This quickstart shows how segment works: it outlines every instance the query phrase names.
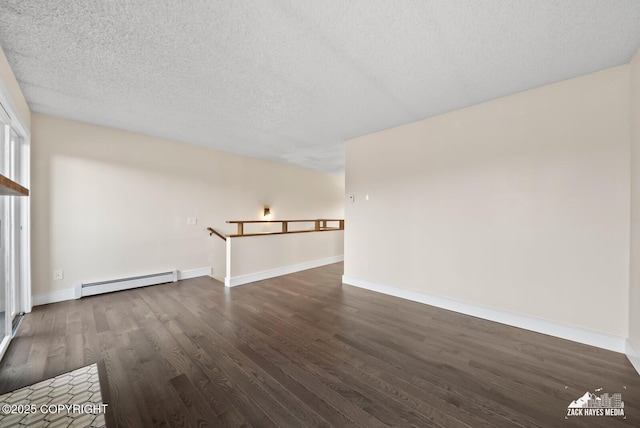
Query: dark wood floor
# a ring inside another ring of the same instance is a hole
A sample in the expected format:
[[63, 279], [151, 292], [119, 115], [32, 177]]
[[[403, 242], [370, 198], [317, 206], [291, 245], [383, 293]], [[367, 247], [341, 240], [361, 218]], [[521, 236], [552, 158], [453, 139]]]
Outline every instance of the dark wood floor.
[[[0, 367], [0, 392], [8, 391], [103, 359], [110, 390], [110, 413], [118, 427], [181, 426], [339, 426], [499, 427], [640, 426], [640, 379], [624, 355], [510, 327], [340, 284], [341, 263], [230, 289], [207, 277], [37, 307], [24, 320]], [[595, 388], [622, 393], [628, 419], [588, 417], [565, 419], [567, 404]]]

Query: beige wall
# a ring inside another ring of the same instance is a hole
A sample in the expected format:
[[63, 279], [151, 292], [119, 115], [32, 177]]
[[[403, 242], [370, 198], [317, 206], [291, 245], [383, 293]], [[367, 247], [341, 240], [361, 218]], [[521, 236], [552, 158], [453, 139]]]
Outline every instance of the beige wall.
[[[303, 267], [318, 260], [324, 263], [340, 261], [344, 253], [344, 231], [331, 231], [329, 232], [297, 233], [293, 234], [231, 238], [227, 240], [229, 262], [228, 269], [226, 274], [229, 282], [240, 282], [245, 283], [255, 281], [256, 278], [246, 278], [256, 274], [261, 274], [266, 277], [274, 276], [278, 273], [298, 267]], [[314, 228], [313, 223], [305, 229]], [[257, 275], [257, 280], [263, 279], [261, 275]]]
[[630, 287], [629, 310], [629, 340], [636, 350], [640, 351], [640, 51], [635, 57], [630, 66], [631, 78], [631, 228]]
[[2, 49], [0, 47], [0, 85], [4, 86], [11, 99], [12, 107], [20, 117], [20, 119], [27, 130], [30, 128], [30, 123], [31, 119], [30, 115], [30, 111], [28, 106], [12, 70], [9, 65]]
[[626, 337], [628, 328], [629, 262], [629, 66], [621, 66], [351, 140], [346, 143], [346, 193], [356, 195], [353, 203], [346, 202], [345, 276], [416, 291], [600, 332]]
[[[214, 276], [222, 280], [225, 274], [225, 242], [205, 231], [208, 225], [225, 233], [234, 232], [234, 228], [225, 224], [226, 220], [259, 219], [263, 204], [270, 204], [274, 218], [343, 217], [343, 178], [294, 167], [237, 156], [199, 147], [38, 114], [34, 114], [32, 120], [32, 225], [33, 247], [33, 295], [39, 295], [72, 288], [76, 283], [138, 274], [173, 268], [184, 270], [212, 266]], [[52, 281], [53, 269], [64, 269], [64, 280]], [[198, 226], [187, 226], [187, 216], [198, 218]]]

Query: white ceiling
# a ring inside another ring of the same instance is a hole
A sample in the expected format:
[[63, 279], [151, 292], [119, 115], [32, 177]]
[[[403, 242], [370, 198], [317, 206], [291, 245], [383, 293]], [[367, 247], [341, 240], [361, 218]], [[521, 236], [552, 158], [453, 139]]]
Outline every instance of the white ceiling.
[[0, 0], [0, 42], [33, 111], [138, 132], [333, 173], [341, 173], [344, 167], [343, 142], [347, 139], [628, 62], [640, 46], [640, 1], [634, 0], [424, 0], [308, 0], [181, 1], [138, 0]]

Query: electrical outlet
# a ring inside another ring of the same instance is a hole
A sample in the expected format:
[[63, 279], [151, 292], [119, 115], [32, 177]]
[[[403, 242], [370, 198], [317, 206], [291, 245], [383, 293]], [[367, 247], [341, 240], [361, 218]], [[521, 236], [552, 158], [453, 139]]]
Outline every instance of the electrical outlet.
[[355, 198], [353, 194], [349, 194], [351, 195], [348, 195], [348, 198], [349, 202], [354, 202]]
[[64, 276], [63, 270], [59, 269], [61, 270], [54, 270], [53, 275], [53, 279], [56, 280], [61, 280], [65, 277]]
[[187, 225], [197, 225], [197, 217], [188, 217], [187, 220]]

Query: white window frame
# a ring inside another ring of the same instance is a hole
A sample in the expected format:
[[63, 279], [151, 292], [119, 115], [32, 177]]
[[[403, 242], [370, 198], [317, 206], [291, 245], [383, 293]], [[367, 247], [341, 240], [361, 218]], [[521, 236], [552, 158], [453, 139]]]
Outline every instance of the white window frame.
[[[22, 227], [19, 237], [14, 237], [21, 240], [20, 253], [19, 277], [20, 297], [19, 307], [14, 309], [16, 313], [23, 312], [28, 313], [32, 310], [31, 275], [31, 236], [30, 197], [18, 197], [14, 204], [20, 204], [20, 218], [13, 220], [19, 222]], [[19, 146], [20, 154], [19, 159], [20, 163], [19, 167], [20, 175], [19, 184], [30, 190], [30, 169], [31, 165], [30, 158], [31, 136], [29, 129], [17, 113], [17, 109], [4, 82], [0, 79], [0, 105], [9, 116], [9, 126], [23, 139]], [[0, 344], [0, 360], [5, 353], [11, 338], [11, 323], [10, 310], [5, 316], [8, 335]], [[11, 158], [11, 169], [15, 169], [15, 157]], [[6, 295], [7, 303], [14, 300], [12, 295]]]

